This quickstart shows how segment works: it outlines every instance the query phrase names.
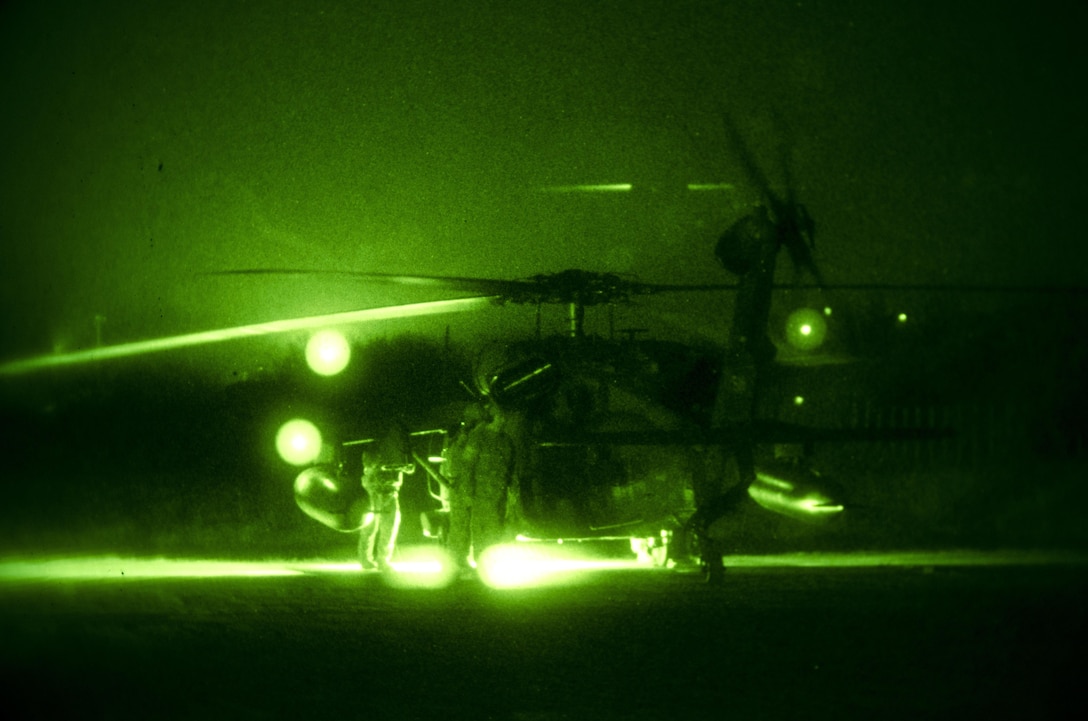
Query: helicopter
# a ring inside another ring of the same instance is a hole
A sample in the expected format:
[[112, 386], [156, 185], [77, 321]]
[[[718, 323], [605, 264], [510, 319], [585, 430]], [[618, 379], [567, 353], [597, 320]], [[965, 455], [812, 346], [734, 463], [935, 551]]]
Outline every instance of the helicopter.
[[[807, 457], [814, 442], [873, 438], [873, 432], [811, 428], [758, 417], [761, 380], [778, 353], [768, 333], [773, 293], [783, 289], [828, 290], [813, 258], [815, 224], [788, 184], [785, 195], [777, 195], [728, 118], [725, 127], [739, 153], [742, 169], [761, 194], [760, 202], [719, 237], [712, 256], [734, 282], [697, 285], [647, 283], [622, 275], [574, 269], [511, 280], [455, 276], [428, 276], [332, 271], [368, 282], [438, 287], [451, 292], [470, 292], [499, 304], [533, 305], [537, 310], [536, 330], [531, 338], [486, 347], [475, 360], [465, 402], [484, 403], [501, 418], [517, 452], [506, 521], [508, 535], [526, 541], [628, 540], [633, 551], [659, 565], [676, 565], [696, 559], [710, 582], [721, 582], [723, 547], [712, 529], [744, 503], [754, 502], [767, 511], [814, 523], [828, 523], [848, 508], [836, 486], [823, 479]], [[662, 293], [733, 293], [732, 320], [725, 342], [701, 345], [642, 337], [636, 328], [616, 336], [611, 309], [639, 298]], [[338, 531], [356, 530], [358, 516], [357, 495], [345, 490], [344, 459], [303, 470], [296, 481], [296, 502], [308, 515]], [[449, 479], [442, 474], [452, 430], [417, 431], [433, 449], [414, 458], [426, 475], [430, 495], [439, 505], [437, 511], [422, 514], [426, 534], [444, 540], [449, 528]], [[803, 350], [818, 348], [827, 328], [823, 312], [791, 314], [791, 331]], [[551, 304], [566, 308], [566, 333], [542, 336], [541, 308]], [[781, 250], [791, 259], [796, 274], [809, 274], [813, 283], [775, 285], [775, 270]], [[586, 311], [600, 306], [610, 311], [608, 336], [586, 332]], [[939, 428], [900, 428], [880, 434], [885, 438], [915, 439], [945, 435]], [[227, 270], [228, 274], [255, 275], [309, 273], [291, 269]], [[343, 450], [369, 441], [345, 442]]]

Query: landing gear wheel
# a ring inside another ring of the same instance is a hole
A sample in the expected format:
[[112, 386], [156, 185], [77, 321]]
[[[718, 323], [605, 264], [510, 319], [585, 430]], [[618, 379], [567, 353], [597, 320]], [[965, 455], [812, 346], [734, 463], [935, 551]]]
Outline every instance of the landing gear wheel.
[[720, 585], [724, 582], [725, 568], [720, 554], [703, 555], [702, 566], [705, 581], [710, 585]]
[[707, 537], [704, 533], [695, 533], [693, 537], [692, 550], [697, 556], [699, 560], [699, 565], [706, 582], [711, 585], [719, 585], [724, 581], [725, 569], [723, 561], [723, 549], [720, 542]]

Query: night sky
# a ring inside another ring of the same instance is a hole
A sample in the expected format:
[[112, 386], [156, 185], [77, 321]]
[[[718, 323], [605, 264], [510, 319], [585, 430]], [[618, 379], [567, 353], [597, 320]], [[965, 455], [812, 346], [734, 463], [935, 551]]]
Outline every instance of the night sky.
[[[94, 345], [96, 315], [105, 316], [101, 340], [110, 343], [297, 316], [440, 297], [432, 293], [316, 278], [208, 277], [203, 272], [237, 268], [288, 267], [510, 278], [571, 268], [628, 273], [654, 283], [730, 282], [710, 255], [716, 237], [758, 197], [722, 127], [729, 116], [780, 193], [788, 177], [818, 223], [817, 257], [829, 282], [1086, 283], [1078, 212], [1084, 203], [1083, 2], [905, 2], [764, 0], [577, 2], [262, 1], [14, 2], [0, 9], [1, 103], [0, 304], [3, 360]], [[686, 298], [671, 308], [698, 329], [725, 316], [717, 304]], [[630, 194], [542, 193], [544, 187], [580, 183], [633, 183]], [[732, 191], [688, 192], [687, 183], [730, 183]]]

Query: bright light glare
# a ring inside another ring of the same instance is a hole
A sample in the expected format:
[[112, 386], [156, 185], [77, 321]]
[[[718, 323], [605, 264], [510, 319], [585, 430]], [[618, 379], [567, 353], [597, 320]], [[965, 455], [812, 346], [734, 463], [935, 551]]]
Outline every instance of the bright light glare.
[[903, 323], [905, 323], [908, 319], [908, 317], [906, 313], [899, 313], [897, 317], [898, 322]]
[[573, 557], [570, 551], [560, 548], [559, 544], [551, 545], [540, 543], [518, 543], [495, 546], [486, 550], [476, 564], [481, 581], [494, 589], [520, 588], [561, 583], [572, 578], [574, 574], [606, 570], [638, 568], [637, 560], [590, 559]]
[[[120, 583], [143, 580], [170, 579], [297, 577], [305, 575], [334, 573], [355, 575], [360, 573], [358, 562], [268, 560], [264, 561], [245, 561], [215, 559], [126, 558], [115, 556], [76, 557], [14, 558], [0, 559], [0, 586], [34, 583], [47, 584], [110, 581]], [[725, 556], [725, 563], [732, 568], [820, 567], [1017, 566], [1088, 566], [1088, 553], [1081, 551], [1007, 549], [988, 551], [951, 549], [942, 551], [919, 551], [767, 554]], [[637, 562], [585, 562], [571, 561], [566, 565], [575, 570], [621, 569], [638, 569]]]
[[298, 569], [302, 571], [316, 573], [332, 573], [355, 574], [360, 573], [360, 566], [358, 561], [340, 562], [325, 561], [323, 562], [310, 562], [297, 564]]
[[535, 548], [522, 545], [498, 545], [485, 550], [477, 564], [481, 580], [486, 584], [494, 588], [508, 588], [532, 585], [546, 573], [545, 565], [546, 559], [542, 558]]
[[767, 510], [803, 520], [814, 521], [823, 521], [844, 511], [844, 506], [835, 503], [822, 492], [798, 487], [792, 483], [764, 473], [757, 472], [757, 481], [749, 486], [748, 491], [749, 496]]
[[383, 582], [394, 588], [417, 589], [438, 589], [447, 587], [456, 580], [457, 566], [451, 555], [442, 547], [430, 545], [401, 547], [397, 552], [397, 558], [390, 564], [391, 568], [382, 575]]
[[304, 419], [292, 419], [283, 424], [276, 435], [276, 446], [279, 454], [287, 463], [298, 466], [306, 465], [317, 459], [321, 451], [322, 445], [321, 433], [313, 423]]
[[733, 190], [736, 187], [730, 183], [689, 183], [686, 188], [690, 191], [697, 191]]
[[262, 323], [115, 345], [68, 353], [44, 355], [0, 364], [0, 375], [13, 375], [27, 373], [50, 367], [72, 365], [130, 356], [264, 335], [353, 323], [471, 310], [489, 305], [495, 296], [484, 296], [368, 309]]
[[210, 559], [204, 560], [150, 558], [123, 558], [111, 556], [6, 561], [0, 564], [0, 581], [80, 581], [173, 578], [249, 577], [302, 575], [302, 571], [287, 567], [281, 563], [235, 561]]
[[313, 334], [306, 345], [306, 359], [309, 366], [315, 373], [324, 376], [331, 376], [340, 373], [347, 365], [351, 356], [351, 349], [343, 334], [335, 330], [322, 330]]
[[823, 315], [812, 308], [803, 308], [794, 311], [788, 316], [786, 324], [786, 332], [787, 340], [791, 346], [800, 350], [811, 350], [819, 347], [824, 341], [827, 330], [827, 324]]
[[601, 192], [627, 192], [631, 190], [633, 186], [629, 183], [618, 183], [616, 184], [587, 184], [547, 186], [543, 188], [543, 192], [560, 193]]
[[799, 501], [797, 505], [808, 513], [814, 514], [828, 514], [842, 512], [845, 506], [830, 503], [828, 499], [818, 496], [805, 498]]

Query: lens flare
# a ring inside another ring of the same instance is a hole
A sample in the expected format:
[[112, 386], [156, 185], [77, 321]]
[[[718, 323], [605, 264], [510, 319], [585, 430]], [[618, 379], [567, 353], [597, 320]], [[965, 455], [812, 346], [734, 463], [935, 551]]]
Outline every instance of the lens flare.
[[479, 578], [486, 585], [494, 589], [510, 589], [579, 583], [591, 577], [593, 573], [606, 570], [632, 569], [639, 567], [636, 559], [615, 559], [587, 557], [584, 553], [570, 549], [570, 545], [556, 541], [536, 543], [523, 542], [494, 546], [483, 552], [477, 563]]
[[547, 574], [546, 561], [535, 548], [519, 544], [493, 546], [484, 551], [477, 565], [481, 581], [493, 588], [512, 588], [534, 585]]
[[793, 311], [789, 316], [786, 323], [786, 338], [790, 345], [800, 350], [814, 350], [823, 344], [827, 331], [827, 323], [823, 314], [811, 308], [803, 308]]
[[276, 447], [279, 454], [287, 463], [298, 466], [305, 465], [316, 460], [320, 454], [322, 446], [322, 437], [320, 432], [314, 424], [304, 419], [292, 419], [283, 424], [278, 431], [276, 438]]
[[351, 355], [351, 349], [343, 334], [335, 330], [323, 330], [315, 333], [310, 337], [306, 347], [306, 360], [312, 371], [323, 376], [331, 376], [340, 373], [348, 365]]
[[457, 566], [450, 554], [443, 547], [428, 545], [403, 547], [398, 549], [396, 557], [382, 576], [383, 582], [390, 587], [405, 589], [439, 589], [449, 587], [457, 578]]

